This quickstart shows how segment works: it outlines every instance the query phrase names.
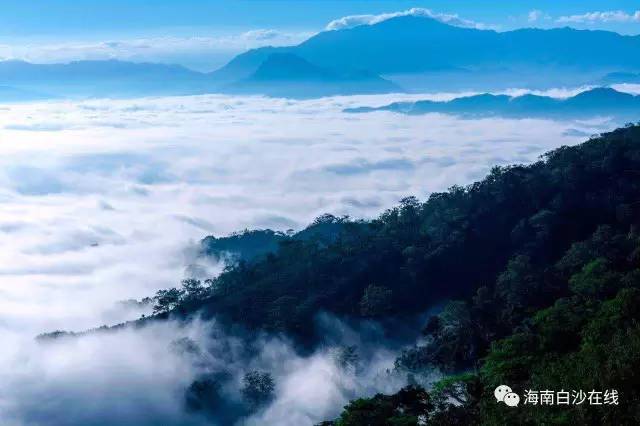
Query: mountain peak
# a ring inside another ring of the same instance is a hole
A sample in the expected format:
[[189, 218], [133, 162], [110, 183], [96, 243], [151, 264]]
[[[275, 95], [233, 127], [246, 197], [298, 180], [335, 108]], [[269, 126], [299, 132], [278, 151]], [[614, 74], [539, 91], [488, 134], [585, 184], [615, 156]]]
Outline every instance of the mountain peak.
[[305, 80], [322, 80], [331, 79], [337, 77], [332, 73], [314, 65], [297, 55], [289, 52], [284, 52], [280, 53], [272, 53], [267, 58], [258, 68], [251, 78], [255, 80], [288, 80], [292, 81]]
[[365, 71], [356, 71], [348, 69], [331, 69], [319, 66], [292, 52], [280, 51], [267, 56], [254, 73], [247, 77], [231, 84], [226, 88], [233, 93], [255, 93], [273, 96], [304, 98], [324, 96], [373, 93], [385, 93], [402, 91], [399, 87], [375, 74]]
[[634, 96], [627, 93], [621, 92], [614, 89], [610, 87], [597, 87], [589, 90], [584, 91], [574, 96], [574, 98], [588, 98], [586, 97], [594, 98], [615, 97], [617, 98], [621, 96]]

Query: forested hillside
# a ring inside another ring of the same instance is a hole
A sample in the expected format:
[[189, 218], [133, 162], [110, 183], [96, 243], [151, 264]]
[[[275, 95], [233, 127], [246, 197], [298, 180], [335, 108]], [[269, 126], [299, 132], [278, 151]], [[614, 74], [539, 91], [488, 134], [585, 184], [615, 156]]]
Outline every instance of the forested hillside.
[[[537, 425], [542, 424], [638, 424], [640, 417], [639, 371], [640, 363], [640, 239], [639, 233], [640, 181], [640, 128], [621, 129], [573, 148], [562, 148], [547, 155], [546, 162], [530, 167], [528, 171], [545, 170], [551, 190], [557, 189], [552, 206], [573, 206], [539, 212], [513, 228], [511, 234], [516, 239], [526, 227], [535, 236], [529, 243], [514, 250], [504, 270], [468, 297], [448, 303], [439, 315], [431, 318], [423, 330], [426, 343], [405, 351], [396, 362], [397, 368], [416, 373], [436, 366], [450, 374], [427, 393], [414, 385], [395, 395], [356, 400], [347, 406], [338, 420], [325, 425], [416, 425], [421, 418], [435, 425], [509, 424]], [[507, 384], [523, 397], [527, 391], [568, 391], [571, 401], [568, 405], [522, 403], [517, 409], [496, 402], [492, 391], [500, 384]], [[617, 392], [619, 400], [605, 402], [605, 393]], [[574, 403], [574, 394], [584, 390], [584, 403]], [[599, 404], [593, 404], [588, 395], [591, 391], [600, 396]], [[557, 228], [547, 226], [549, 218], [566, 225]], [[555, 248], [567, 247], [558, 258]], [[564, 232], [570, 224], [576, 233]], [[565, 240], [555, 237], [576, 235]], [[578, 238], [583, 229], [588, 236]]]
[[[156, 313], [188, 316], [198, 311], [244, 325], [249, 329], [287, 333], [303, 345], [313, 345], [323, 337], [315, 334], [313, 318], [321, 311], [347, 317], [404, 319], [449, 299], [443, 310], [423, 327], [424, 342], [405, 350], [396, 360], [396, 369], [417, 376], [434, 368], [444, 372], [447, 377], [427, 393], [417, 385], [404, 389], [400, 394], [353, 401], [334, 425], [410, 425], [427, 416], [433, 424], [637, 424], [640, 420], [640, 326], [640, 126], [630, 125], [573, 147], [562, 147], [546, 154], [540, 161], [528, 166], [495, 167], [483, 181], [431, 195], [425, 203], [409, 197], [373, 221], [354, 221], [326, 216], [317, 223], [331, 224], [333, 238], [278, 236], [278, 248], [239, 261], [217, 277], [204, 283], [188, 279], [182, 288], [160, 292], [156, 298]], [[505, 382], [521, 394], [527, 389], [618, 390], [620, 405], [521, 406], [516, 409], [495, 402], [492, 389]]]

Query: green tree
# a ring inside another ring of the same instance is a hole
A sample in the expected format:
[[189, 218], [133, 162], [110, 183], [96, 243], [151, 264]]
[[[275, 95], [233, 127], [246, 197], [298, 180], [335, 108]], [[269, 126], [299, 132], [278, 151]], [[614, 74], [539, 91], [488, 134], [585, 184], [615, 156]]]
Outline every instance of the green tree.
[[154, 314], [165, 313], [169, 312], [173, 310], [178, 307], [181, 301], [184, 294], [183, 290], [181, 290], [174, 288], [166, 290], [159, 290], [154, 298], [154, 302], [153, 311]]
[[182, 289], [183, 293], [182, 297], [182, 301], [186, 303], [196, 302], [204, 298], [207, 294], [207, 290], [200, 280], [195, 279], [191, 278], [192, 279], [186, 279], [182, 281]]
[[392, 299], [392, 290], [383, 286], [369, 285], [365, 290], [360, 302], [360, 312], [362, 316], [369, 317], [380, 317], [387, 313], [391, 310]]
[[409, 386], [390, 396], [378, 394], [371, 398], [363, 398], [352, 401], [345, 409], [339, 419], [334, 422], [335, 426], [417, 426], [426, 420], [434, 406], [428, 393], [422, 388], [418, 386]]
[[271, 401], [275, 395], [275, 383], [270, 373], [259, 371], [253, 371], [246, 373], [243, 379], [243, 386], [241, 390], [243, 396], [248, 405], [253, 409], [255, 409]]
[[603, 297], [609, 295], [615, 294], [620, 286], [621, 278], [620, 274], [615, 271], [611, 270], [610, 265], [608, 260], [604, 258], [597, 258], [583, 267], [581, 271], [571, 277], [569, 284], [571, 290], [576, 293], [586, 297]]

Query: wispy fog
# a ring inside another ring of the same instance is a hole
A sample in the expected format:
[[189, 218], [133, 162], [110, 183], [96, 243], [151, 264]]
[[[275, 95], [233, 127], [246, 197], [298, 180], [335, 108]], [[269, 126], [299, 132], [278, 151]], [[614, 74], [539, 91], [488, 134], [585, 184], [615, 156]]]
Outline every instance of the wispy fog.
[[[198, 424], [200, 417], [183, 417], [184, 387], [222, 361], [232, 376], [225, 401], [236, 401], [239, 377], [251, 366], [273, 371], [277, 389], [276, 401], [252, 417], [250, 424], [305, 424], [335, 415], [356, 390], [370, 393], [401, 382], [375, 379], [392, 361], [392, 355], [367, 348], [366, 368], [357, 375], [337, 371], [328, 349], [302, 358], [284, 341], [266, 338], [257, 353], [249, 355], [220, 350], [217, 345], [233, 349], [236, 337], [211, 337], [210, 325], [195, 324], [183, 329], [174, 323], [44, 344], [34, 342], [35, 334], [56, 329], [79, 330], [138, 317], [143, 311], [118, 301], [152, 295], [158, 289], [175, 285], [197, 264], [211, 275], [222, 267], [196, 257], [197, 241], [208, 234], [223, 235], [246, 228], [299, 229], [323, 212], [370, 218], [409, 194], [424, 198], [431, 192], [482, 178], [492, 166], [534, 161], [541, 153], [564, 144], [573, 144], [616, 125], [605, 119], [583, 122], [491, 119], [463, 120], [443, 115], [408, 116], [385, 112], [351, 115], [340, 112], [345, 108], [426, 97], [412, 95], [329, 98], [305, 101], [211, 96], [4, 105], [0, 109], [0, 336], [0, 413], [2, 425], [171, 424]], [[169, 349], [179, 336], [188, 336], [206, 349], [207, 363]]]
[[[349, 400], [361, 395], [371, 395], [377, 392], [395, 392], [406, 383], [406, 376], [393, 371], [394, 351], [376, 346], [377, 338], [367, 344], [351, 336], [367, 334], [375, 337], [375, 329], [366, 326], [355, 331], [343, 324], [337, 329], [350, 329], [348, 333], [334, 334], [332, 345], [321, 348], [311, 354], [300, 356], [284, 338], [263, 336], [248, 341], [241, 335], [227, 335], [213, 322], [194, 321], [184, 325], [172, 321], [152, 324], [142, 328], [90, 334], [79, 338], [68, 337], [44, 342], [26, 341], [5, 348], [0, 357], [3, 367], [0, 371], [0, 419], [3, 425], [61, 425], [70, 426], [101, 425], [228, 425], [238, 422], [250, 425], [309, 425], [338, 415], [340, 410]], [[250, 371], [268, 372], [274, 380], [273, 397], [265, 404], [258, 407], [248, 406], [242, 394], [243, 376]], [[339, 363], [340, 344], [357, 344], [356, 358], [349, 366]], [[195, 380], [204, 383], [208, 380], [215, 395], [188, 391]], [[194, 409], [193, 400], [201, 397], [208, 409]], [[335, 326], [338, 319], [331, 319]]]

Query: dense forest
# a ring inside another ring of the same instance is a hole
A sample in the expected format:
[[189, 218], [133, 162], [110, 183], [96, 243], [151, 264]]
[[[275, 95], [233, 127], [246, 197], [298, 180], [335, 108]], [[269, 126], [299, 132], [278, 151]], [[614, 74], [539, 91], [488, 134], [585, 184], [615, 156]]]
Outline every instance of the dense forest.
[[[154, 300], [156, 317], [189, 317], [197, 312], [254, 330], [287, 334], [302, 348], [312, 347], [322, 340], [313, 323], [318, 313], [327, 311], [340, 317], [402, 321], [443, 303], [443, 309], [424, 324], [420, 343], [405, 349], [396, 360], [396, 369], [414, 377], [437, 368], [446, 377], [425, 391], [417, 381], [398, 393], [351, 401], [339, 418], [326, 425], [414, 425], [426, 420], [428, 424], [640, 424], [640, 125], [629, 125], [576, 146], [557, 148], [533, 164], [494, 168], [484, 180], [431, 195], [425, 203], [409, 197], [371, 222], [323, 215], [302, 233], [246, 232], [224, 239], [208, 238], [203, 241], [203, 254], [216, 256], [229, 251], [233, 260], [221, 275], [207, 281], [185, 280], [181, 288], [159, 291]], [[616, 390], [620, 396], [618, 405], [577, 404], [545, 406], [522, 403], [517, 409], [496, 403], [492, 390], [499, 384], [507, 384], [522, 396], [526, 390]]]

